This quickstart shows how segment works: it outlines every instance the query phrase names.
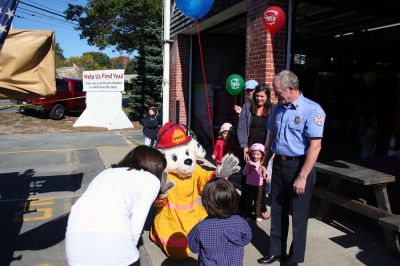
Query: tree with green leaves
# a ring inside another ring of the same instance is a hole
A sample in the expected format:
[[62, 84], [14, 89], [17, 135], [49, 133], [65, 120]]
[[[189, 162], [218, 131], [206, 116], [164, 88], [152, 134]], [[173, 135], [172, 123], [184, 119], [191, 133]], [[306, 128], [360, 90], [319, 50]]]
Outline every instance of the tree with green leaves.
[[149, 22], [142, 30], [143, 36], [146, 36], [147, 42], [145, 43], [141, 43], [138, 49], [139, 53], [136, 59], [137, 61], [135, 68], [138, 75], [134, 83], [135, 87], [135, 91], [130, 97], [130, 103], [131, 111], [128, 115], [134, 120], [139, 120], [145, 111], [144, 102], [146, 96], [150, 96], [154, 98], [156, 102], [161, 102], [162, 80], [162, 48], [160, 36], [162, 35], [161, 28], [157, 26], [154, 22]]
[[96, 62], [94, 60], [91, 54], [83, 54], [83, 55], [79, 57], [73, 56], [68, 59], [69, 62], [74, 63], [84, 71], [95, 70], [99, 70], [104, 69]]
[[136, 68], [137, 62], [136, 64], [136, 60], [135, 58], [131, 58], [127, 63], [125, 70], [125, 74], [137, 74]]
[[130, 118], [134, 120], [140, 120], [145, 111], [144, 104], [144, 100], [147, 95], [152, 97], [158, 102], [160, 102], [162, 75], [162, 0], [88, 0], [86, 6], [76, 5], [69, 4], [65, 13], [68, 19], [79, 23], [78, 30], [81, 30], [81, 38], [85, 38], [90, 45], [95, 45], [103, 49], [109, 46], [113, 46], [119, 51], [125, 51], [129, 53], [137, 51], [138, 55], [135, 66], [138, 77], [135, 83], [135, 89], [130, 98], [130, 108], [131, 106]]
[[56, 68], [64, 67], [69, 66], [69, 63], [64, 56], [63, 52], [64, 52], [62, 48], [60, 46], [58, 42], [56, 42], [55, 56], [55, 60]]
[[111, 69], [112, 65], [111, 59], [110, 59], [108, 55], [102, 52], [87, 52], [83, 53], [83, 56], [88, 55], [92, 56], [93, 60], [102, 68], [100, 69]]

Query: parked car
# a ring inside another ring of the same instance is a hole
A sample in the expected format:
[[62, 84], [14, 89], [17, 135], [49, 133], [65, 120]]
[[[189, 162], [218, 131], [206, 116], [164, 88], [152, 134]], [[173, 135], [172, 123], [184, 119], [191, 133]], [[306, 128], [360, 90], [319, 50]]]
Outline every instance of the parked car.
[[36, 98], [25, 98], [17, 100], [17, 103], [24, 104], [29, 104], [20, 108], [20, 112], [28, 111], [33, 110], [41, 112], [48, 114], [49, 118], [53, 119], [58, 120], [63, 118], [66, 111], [73, 111], [84, 110], [86, 106], [85, 101], [85, 92], [83, 92], [83, 85], [82, 80], [74, 78], [69, 78], [66, 77], [62, 78], [56, 78], [56, 93], [52, 96]]

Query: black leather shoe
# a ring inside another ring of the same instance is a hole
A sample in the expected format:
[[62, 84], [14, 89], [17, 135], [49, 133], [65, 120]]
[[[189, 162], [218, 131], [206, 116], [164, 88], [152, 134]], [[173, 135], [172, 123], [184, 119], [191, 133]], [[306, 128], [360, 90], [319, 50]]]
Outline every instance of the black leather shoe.
[[273, 255], [269, 256], [265, 256], [257, 260], [258, 263], [263, 264], [271, 264], [276, 261], [281, 259], [282, 258], [281, 255]]

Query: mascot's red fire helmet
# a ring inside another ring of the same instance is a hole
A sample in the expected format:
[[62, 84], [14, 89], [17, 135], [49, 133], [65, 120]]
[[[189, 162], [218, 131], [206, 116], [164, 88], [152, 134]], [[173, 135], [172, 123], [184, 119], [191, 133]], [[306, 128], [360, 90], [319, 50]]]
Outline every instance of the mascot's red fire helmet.
[[185, 129], [185, 128], [178, 124], [174, 124], [169, 122], [162, 127], [160, 129], [157, 136], [157, 141], [156, 148], [168, 148], [172, 147], [189, 142], [190, 140], [191, 142], [191, 137], [186, 134]]

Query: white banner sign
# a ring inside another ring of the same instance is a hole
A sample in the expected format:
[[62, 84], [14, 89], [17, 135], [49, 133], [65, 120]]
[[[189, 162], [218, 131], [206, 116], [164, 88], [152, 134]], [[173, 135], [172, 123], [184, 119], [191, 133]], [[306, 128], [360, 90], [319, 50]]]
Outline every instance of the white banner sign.
[[99, 92], [104, 91], [124, 91], [124, 70], [99, 70], [95, 71], [83, 71], [83, 91], [95, 91]]

